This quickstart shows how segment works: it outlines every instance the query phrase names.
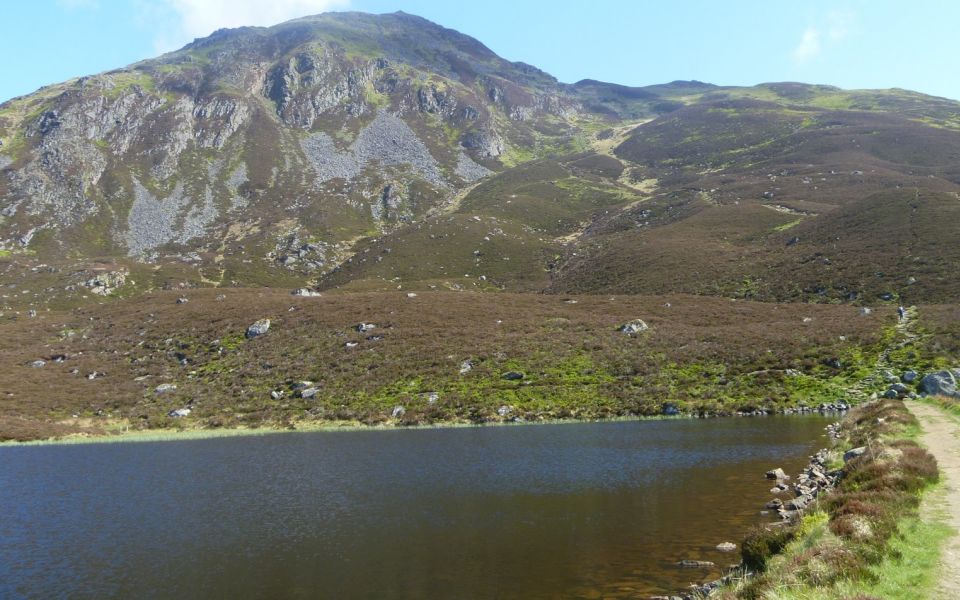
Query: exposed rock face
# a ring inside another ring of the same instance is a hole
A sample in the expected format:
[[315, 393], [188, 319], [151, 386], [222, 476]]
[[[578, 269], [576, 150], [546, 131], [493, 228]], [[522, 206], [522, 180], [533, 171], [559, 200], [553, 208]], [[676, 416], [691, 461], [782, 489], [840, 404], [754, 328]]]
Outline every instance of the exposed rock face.
[[495, 158], [500, 156], [505, 152], [506, 148], [504, 139], [493, 129], [485, 129], [468, 133], [464, 138], [462, 143], [464, 148], [473, 150], [481, 158]]
[[[260, 30], [223, 30], [155, 60], [144, 61], [132, 67], [47, 88], [0, 106], [0, 213], [0, 248], [35, 246], [39, 231], [96, 231], [98, 252], [149, 260], [271, 234], [284, 219], [293, 219], [329, 244], [336, 244], [369, 230], [369, 224], [354, 222], [352, 231], [339, 232], [331, 223], [353, 220], [365, 206], [371, 224], [398, 222], [424, 213], [462, 187], [492, 173], [475, 161], [502, 156], [512, 135], [528, 140], [542, 118], [574, 115], [579, 106], [562, 84], [536, 68], [502, 60], [475, 40], [409, 15], [327, 14]], [[77, 236], [42, 235], [53, 253]], [[317, 261], [295, 260], [280, 267], [306, 270]], [[506, 118], [526, 124], [499, 130]], [[280, 209], [264, 220], [263, 204]], [[567, 139], [569, 131], [555, 127], [557, 139]], [[364, 40], [360, 51], [345, 41]]]
[[[96, 273], [88, 278], [82, 280], [81, 285], [89, 289], [91, 293], [103, 296], [107, 296], [122, 287], [126, 282], [128, 273], [125, 269], [121, 271], [107, 271]], [[88, 272], [82, 272], [78, 275], [82, 277], [86, 277], [91, 274]]]
[[408, 219], [411, 215], [411, 211], [404, 206], [404, 199], [401, 190], [401, 185], [395, 182], [387, 185], [383, 190], [379, 201], [371, 204], [371, 212], [375, 220], [380, 221], [396, 221]]

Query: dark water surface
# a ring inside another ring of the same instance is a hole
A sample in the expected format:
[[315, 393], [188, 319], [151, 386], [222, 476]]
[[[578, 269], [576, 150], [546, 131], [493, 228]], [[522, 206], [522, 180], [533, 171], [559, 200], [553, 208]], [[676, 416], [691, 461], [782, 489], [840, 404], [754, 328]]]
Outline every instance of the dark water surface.
[[770, 493], [762, 472], [779, 465], [795, 473], [813, 450], [826, 444], [823, 418], [812, 416], [700, 420], [683, 420], [446, 429], [299, 433], [184, 441], [0, 448], [0, 598], [65, 598], [643, 598], [716, 577], [718, 572], [679, 570], [672, 565], [683, 557], [732, 564], [739, 555], [716, 552], [716, 543], [740, 540]]

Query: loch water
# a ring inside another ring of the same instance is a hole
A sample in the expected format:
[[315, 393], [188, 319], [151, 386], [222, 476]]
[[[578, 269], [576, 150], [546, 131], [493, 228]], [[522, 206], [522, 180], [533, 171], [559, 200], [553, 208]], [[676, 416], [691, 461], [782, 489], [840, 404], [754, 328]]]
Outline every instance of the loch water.
[[765, 518], [759, 514], [771, 487], [762, 473], [777, 466], [796, 473], [816, 449], [827, 444], [824, 416], [634, 421], [488, 427], [288, 433], [179, 441], [0, 447], [0, 598], [648, 598], [720, 576], [719, 570], [683, 570], [674, 565], [681, 559], [709, 560], [723, 567], [739, 558], [714, 549], [722, 541], [739, 542], [747, 528]]

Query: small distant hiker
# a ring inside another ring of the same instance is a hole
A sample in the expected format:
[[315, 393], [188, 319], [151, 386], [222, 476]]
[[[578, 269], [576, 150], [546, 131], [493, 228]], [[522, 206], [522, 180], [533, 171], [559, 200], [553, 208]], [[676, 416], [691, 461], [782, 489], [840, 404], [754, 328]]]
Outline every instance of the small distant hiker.
[[903, 306], [899, 306], [897, 310], [899, 319], [900, 322], [904, 321], [905, 317], [905, 309]]

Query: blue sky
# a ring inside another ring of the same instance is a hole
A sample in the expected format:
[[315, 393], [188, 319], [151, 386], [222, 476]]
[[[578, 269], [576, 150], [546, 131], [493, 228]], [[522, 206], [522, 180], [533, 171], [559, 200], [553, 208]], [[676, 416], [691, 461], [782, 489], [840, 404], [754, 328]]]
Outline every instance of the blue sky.
[[960, 2], [918, 0], [908, 3], [886, 0], [853, 0], [789, 2], [766, 0], [592, 0], [588, 1], [490, 0], [167, 0], [16, 0], [4, 3], [4, 18], [0, 24], [0, 101], [35, 90], [43, 85], [123, 66], [174, 48], [223, 26], [266, 25], [327, 10], [407, 11], [476, 37], [504, 58], [531, 63], [568, 82], [591, 78], [631, 85], [644, 85], [691, 78], [726, 85], [749, 85], [770, 81], [800, 81], [852, 88], [901, 87], [960, 100], [960, 82], [954, 61], [960, 54], [960, 38], [955, 32], [960, 19]]

